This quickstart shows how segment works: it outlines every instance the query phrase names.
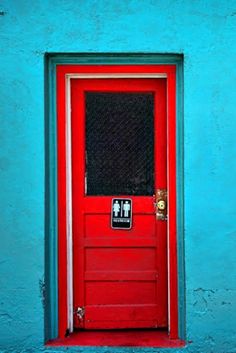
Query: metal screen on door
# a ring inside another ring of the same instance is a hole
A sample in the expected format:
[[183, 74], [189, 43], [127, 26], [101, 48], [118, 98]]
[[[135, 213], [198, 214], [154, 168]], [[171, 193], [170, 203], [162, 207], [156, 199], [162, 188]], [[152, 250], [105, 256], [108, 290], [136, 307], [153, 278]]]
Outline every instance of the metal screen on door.
[[154, 191], [154, 93], [124, 93], [114, 92], [110, 93], [86, 92], [85, 97], [86, 113], [86, 195], [153, 195]]

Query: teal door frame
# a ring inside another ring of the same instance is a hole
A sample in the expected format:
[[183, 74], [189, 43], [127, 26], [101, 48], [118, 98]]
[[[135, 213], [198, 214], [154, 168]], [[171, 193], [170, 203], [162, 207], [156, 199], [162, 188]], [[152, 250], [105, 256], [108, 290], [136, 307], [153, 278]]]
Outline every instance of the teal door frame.
[[178, 269], [178, 298], [179, 320], [179, 337], [185, 340], [185, 279], [184, 256], [184, 147], [184, 129], [183, 106], [183, 55], [179, 54], [131, 53], [116, 54], [109, 53], [97, 54], [79, 53], [81, 54], [47, 53], [45, 55], [45, 341], [56, 338], [58, 334], [58, 247], [57, 236], [58, 232], [57, 217], [57, 135], [56, 112], [56, 67], [60, 64], [77, 64], [84, 65], [99, 64], [107, 65], [122, 64], [129, 65], [139, 64], [143, 65], [159, 64], [176, 65], [177, 79], [176, 96], [177, 108], [176, 117], [177, 135], [177, 139], [176, 143], [177, 147], [177, 241]]

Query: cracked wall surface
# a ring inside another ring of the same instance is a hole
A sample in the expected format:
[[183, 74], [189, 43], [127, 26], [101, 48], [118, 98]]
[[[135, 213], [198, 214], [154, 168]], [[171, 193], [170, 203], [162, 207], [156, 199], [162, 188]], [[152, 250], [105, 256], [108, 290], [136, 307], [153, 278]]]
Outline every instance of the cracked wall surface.
[[[45, 208], [44, 201], [45, 185], [44, 177], [45, 145], [44, 116], [44, 56], [45, 52], [62, 53], [184, 53], [184, 225], [186, 285], [186, 348], [176, 349], [113, 348], [118, 353], [126, 351], [224, 353], [236, 353], [236, 282], [235, 275], [236, 217], [235, 199], [236, 151], [235, 137], [236, 125], [236, 65], [236, 0], [191, 1], [187, 0], [118, 0], [56, 0], [52, 1], [2, 0], [0, 4], [0, 61], [1, 69], [0, 92], [0, 142], [1, 199], [0, 296], [0, 352], [54, 352], [43, 347], [44, 339], [44, 235]], [[109, 352], [112, 348], [70, 348], [71, 352]], [[55, 352], [62, 352], [66, 350], [58, 348]]]

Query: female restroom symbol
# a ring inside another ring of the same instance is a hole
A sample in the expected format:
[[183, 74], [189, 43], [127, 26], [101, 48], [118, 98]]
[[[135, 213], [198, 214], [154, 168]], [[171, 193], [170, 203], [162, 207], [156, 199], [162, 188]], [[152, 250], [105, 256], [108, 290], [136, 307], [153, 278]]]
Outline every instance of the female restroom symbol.
[[120, 205], [118, 201], [116, 200], [113, 206], [113, 210], [115, 218], [116, 216], [117, 218], [120, 210]]

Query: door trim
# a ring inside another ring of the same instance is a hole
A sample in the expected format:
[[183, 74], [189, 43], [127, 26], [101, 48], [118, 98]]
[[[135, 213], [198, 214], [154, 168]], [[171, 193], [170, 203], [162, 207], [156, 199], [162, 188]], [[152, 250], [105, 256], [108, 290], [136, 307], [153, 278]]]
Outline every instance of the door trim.
[[[176, 225], [176, 142], [176, 123], [175, 119], [176, 107], [176, 75], [175, 71], [176, 65], [158, 65], [142, 66], [143, 72], [137, 73], [113, 74], [102, 73], [98, 74], [81, 74], [72, 73], [68, 74], [68, 71], [75, 69], [74, 65], [57, 65], [58, 77], [58, 84], [64, 84], [66, 77], [66, 93], [67, 97], [66, 112], [66, 154], [65, 158], [66, 166], [66, 196], [58, 187], [58, 194], [66, 197], [67, 205], [65, 219], [60, 217], [60, 209], [59, 212], [59, 234], [60, 232], [60, 223], [66, 221], [66, 247], [67, 251], [66, 268], [67, 279], [62, 276], [67, 284], [67, 290], [63, 290], [61, 294], [67, 296], [67, 314], [64, 313], [63, 317], [59, 317], [59, 335], [64, 337], [65, 332], [65, 328], [72, 330], [71, 317], [73, 313], [72, 297], [73, 299], [72, 284], [72, 236], [71, 219], [72, 221], [71, 198], [71, 166], [70, 153], [71, 149], [70, 132], [70, 96], [70, 78], [85, 78], [85, 75], [89, 78], [97, 78], [96, 75], [100, 78], [117, 78], [128, 77], [133, 78], [135, 77], [140, 78], [144, 77], [155, 78], [165, 77], [167, 80], [168, 90], [167, 94], [168, 98], [168, 123], [167, 130], [168, 136], [167, 145], [168, 171], [169, 202], [168, 211], [169, 216], [168, 229], [168, 283], [169, 331], [171, 339], [178, 337], [178, 306], [177, 273]], [[88, 66], [76, 65], [76, 68], [83, 68], [88, 69]], [[60, 156], [62, 147], [58, 146], [58, 154]], [[58, 134], [58, 145], [60, 144], [60, 134]], [[60, 264], [65, 266], [65, 258]], [[157, 72], [148, 72], [151, 69]], [[59, 263], [60, 261], [60, 248], [59, 250]], [[112, 66], [109, 66], [109, 70], [112, 70]], [[59, 273], [63, 270], [59, 267]], [[59, 208], [64, 206], [59, 204]], [[66, 308], [61, 308], [62, 312]], [[60, 297], [59, 299], [59, 307], [60, 305]], [[64, 303], [64, 297], [62, 304]]]
[[111, 73], [103, 74], [94, 73], [90, 74], [83, 74], [69, 73], [71, 74], [66, 74], [66, 78], [71, 79], [113, 79], [132, 78], [139, 78], [137, 79], [144, 78], [167, 78], [167, 74], [165, 73], [155, 73], [151, 74], [139, 73], [141, 74], [127, 73], [123, 74], [121, 73], [115, 74]]

